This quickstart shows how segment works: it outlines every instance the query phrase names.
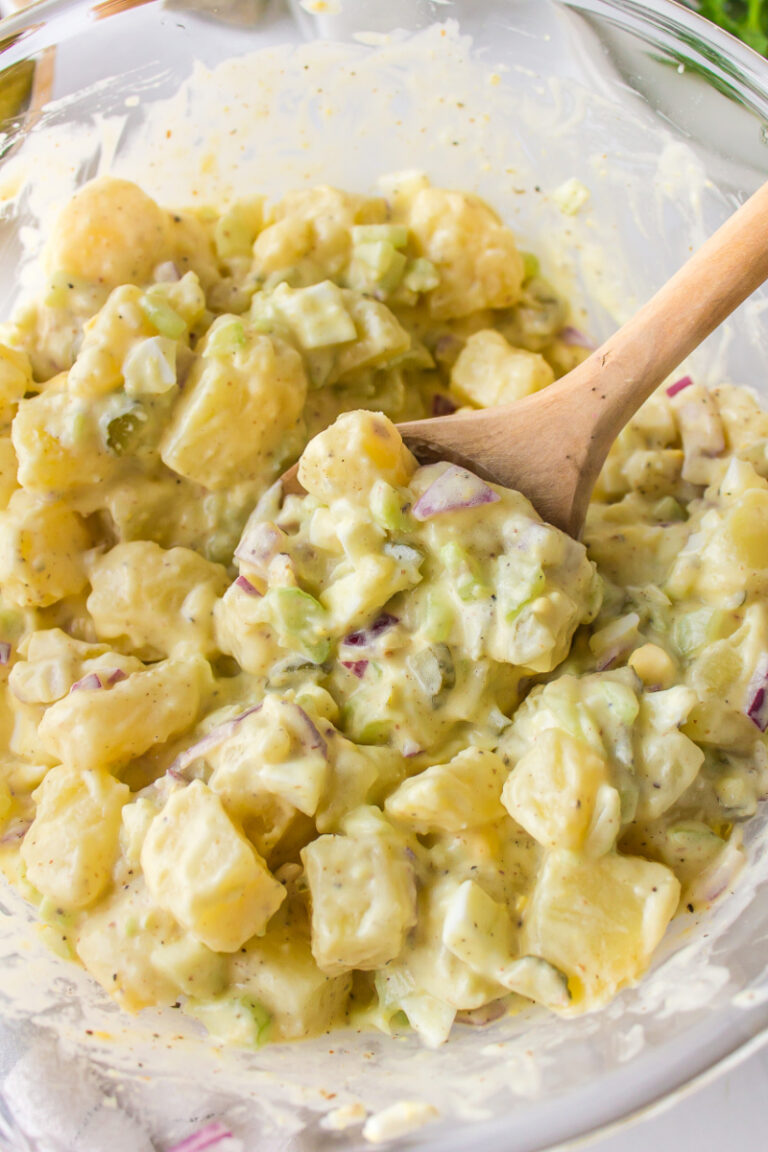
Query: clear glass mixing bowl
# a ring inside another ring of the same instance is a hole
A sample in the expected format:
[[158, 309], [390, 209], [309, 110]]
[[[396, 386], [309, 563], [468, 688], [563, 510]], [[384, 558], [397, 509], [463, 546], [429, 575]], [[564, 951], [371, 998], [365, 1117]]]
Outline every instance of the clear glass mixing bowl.
[[[650, 294], [762, 178], [768, 158], [768, 65], [741, 45], [669, 0], [319, 0], [212, 3], [50, 0], [0, 24], [0, 206], [0, 312], [7, 312], [30, 274], [41, 227], [69, 191], [101, 170], [135, 177], [166, 204], [200, 203], [247, 191], [277, 192], [318, 181], [368, 191], [382, 172], [423, 168], [436, 183], [477, 191], [491, 201], [542, 260], [543, 268], [576, 300], [578, 322], [600, 338]], [[706, 915], [676, 922], [649, 977], [599, 1014], [564, 1023], [532, 1011], [482, 1029], [463, 1027], [442, 1050], [424, 1051], [414, 1039], [344, 1033], [254, 1053], [219, 1050], [173, 1009], [125, 1018], [77, 968], [50, 956], [27, 921], [21, 898], [0, 887], [0, 1143], [14, 1152], [160, 1152], [215, 1117], [227, 1123], [247, 1151], [366, 1148], [383, 1127], [339, 1126], [353, 1103], [374, 1114], [406, 1099], [417, 1106], [410, 1116], [431, 1120], [404, 1141], [416, 1149], [532, 1152], [595, 1130], [676, 1091], [707, 1070], [762, 1042], [768, 1023], [768, 891], [765, 817], [748, 825], [749, 868]], [[766, 301], [758, 295], [691, 360], [690, 369], [707, 382], [727, 378], [765, 390]], [[573, 178], [589, 189], [589, 200], [575, 216], [563, 214], [553, 193]]]

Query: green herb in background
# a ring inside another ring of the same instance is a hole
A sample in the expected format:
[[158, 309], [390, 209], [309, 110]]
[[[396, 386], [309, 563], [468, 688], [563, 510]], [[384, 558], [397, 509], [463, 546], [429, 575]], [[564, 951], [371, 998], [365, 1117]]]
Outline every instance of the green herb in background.
[[695, 6], [701, 14], [739, 38], [763, 55], [768, 55], [768, 0], [700, 0]]

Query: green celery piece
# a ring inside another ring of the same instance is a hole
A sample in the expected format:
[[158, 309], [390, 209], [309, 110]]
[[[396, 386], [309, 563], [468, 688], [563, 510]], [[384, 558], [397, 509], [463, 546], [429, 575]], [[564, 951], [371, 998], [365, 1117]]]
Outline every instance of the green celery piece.
[[151, 288], [140, 298], [140, 305], [146, 317], [159, 333], [167, 338], [176, 340], [181, 338], [187, 330], [187, 325], [184, 319], [171, 306], [162, 294]]
[[523, 250], [520, 254], [523, 260], [524, 272], [524, 281], [527, 281], [539, 275], [540, 269], [540, 262], [538, 258], [535, 254]]
[[406, 268], [402, 278], [403, 285], [407, 289], [414, 292], [426, 292], [438, 287], [440, 280], [439, 273], [432, 262], [420, 257], [410, 262]]
[[226, 356], [234, 354], [237, 349], [245, 346], [246, 342], [245, 330], [242, 321], [234, 319], [230, 322], [217, 325], [208, 338], [204, 355], [221, 355]]
[[409, 530], [412, 526], [408, 513], [403, 511], [403, 501], [401, 496], [394, 487], [382, 479], [378, 479], [373, 485], [370, 498], [371, 513], [374, 519], [381, 527], [390, 532], [404, 532]]
[[381, 224], [371, 224], [367, 225], [357, 225], [352, 227], [352, 237], [353, 245], [387, 242], [397, 249], [405, 247], [408, 242], [408, 228], [403, 225]]
[[330, 647], [325, 610], [315, 598], [301, 589], [293, 587], [277, 587], [269, 590], [267, 594], [271, 616], [283, 642], [299, 651], [315, 664], [322, 664], [329, 654]]
[[432, 643], [444, 643], [450, 638], [453, 628], [455, 617], [454, 609], [449, 597], [442, 589], [430, 588], [427, 593], [425, 618], [423, 629], [425, 635]]
[[476, 560], [462, 547], [454, 541], [450, 541], [441, 547], [439, 554], [440, 558], [450, 577], [460, 598], [465, 602], [481, 599], [488, 596], [488, 590], [481, 579]]

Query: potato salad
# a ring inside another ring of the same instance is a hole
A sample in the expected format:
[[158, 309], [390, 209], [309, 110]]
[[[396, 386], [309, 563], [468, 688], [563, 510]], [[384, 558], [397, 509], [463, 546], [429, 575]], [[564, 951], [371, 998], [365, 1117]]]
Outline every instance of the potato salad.
[[[0, 866], [36, 909], [46, 941], [85, 970], [128, 1011], [173, 1005], [201, 1023], [216, 1040], [251, 1047], [346, 1027], [415, 1032], [430, 1047], [446, 1041], [454, 1025], [485, 1025], [534, 1003], [563, 1017], [601, 1008], [645, 973], [672, 918], [698, 912], [731, 887], [744, 860], [740, 830], [768, 790], [768, 418], [748, 390], [673, 379], [646, 403], [613, 447], [595, 493], [582, 543], [543, 523], [527, 499], [446, 462], [421, 466], [402, 443], [397, 421], [510, 402], [547, 386], [589, 354], [590, 341], [572, 325], [567, 305], [487, 204], [411, 173], [385, 179], [374, 197], [323, 187], [192, 211], [165, 211], [132, 182], [104, 177], [84, 186], [63, 210], [46, 244], [39, 284], [0, 334]], [[278, 476], [298, 459], [303, 495], [284, 495]]]

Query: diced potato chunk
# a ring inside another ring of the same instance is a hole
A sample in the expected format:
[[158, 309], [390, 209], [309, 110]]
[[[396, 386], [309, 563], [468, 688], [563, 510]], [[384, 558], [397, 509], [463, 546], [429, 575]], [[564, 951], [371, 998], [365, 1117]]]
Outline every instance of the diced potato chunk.
[[524, 273], [524, 263], [509, 229], [502, 225], [493, 211], [476, 197], [424, 186], [415, 196], [410, 209], [408, 222], [421, 254], [434, 264], [440, 277], [440, 284], [428, 296], [430, 312], [436, 317], [445, 318], [465, 316], [485, 308], [508, 308], [519, 299]]
[[563, 730], [552, 728], [540, 733], [529, 750], [518, 762], [504, 785], [502, 800], [508, 811], [539, 843], [550, 848], [564, 848], [599, 855], [613, 847], [620, 825], [620, 800], [618, 792], [609, 784], [608, 763], [583, 741], [575, 739]]
[[8, 428], [15, 414], [18, 404], [32, 385], [32, 372], [28, 356], [22, 351], [0, 344], [0, 431]]
[[269, 872], [263, 860], [227, 815], [219, 797], [200, 781], [193, 782], [173, 793], [150, 827], [141, 850], [141, 864], [148, 887], [157, 903], [171, 913], [184, 928], [214, 951], [235, 952], [252, 936], [264, 932], [269, 920], [285, 898], [285, 889]]
[[110, 177], [101, 177], [85, 185], [67, 204], [59, 216], [46, 253], [48, 268], [52, 271], [63, 270], [77, 276], [111, 286], [128, 283], [141, 284], [150, 280], [153, 267], [168, 259], [169, 239], [168, 215], [134, 183]]
[[136, 1011], [151, 1005], [170, 1005], [178, 999], [179, 983], [152, 962], [159, 939], [167, 944], [184, 938], [171, 916], [153, 903], [143, 882], [139, 879], [114, 891], [83, 918], [78, 926], [75, 942], [75, 949], [86, 970], [127, 1011]]
[[435, 765], [404, 782], [385, 802], [385, 811], [394, 819], [408, 823], [420, 834], [438, 831], [457, 831], [499, 819], [505, 815], [500, 800], [506, 770], [500, 757], [492, 752], [468, 747], [447, 763]]
[[272, 920], [264, 936], [252, 940], [232, 957], [230, 979], [233, 990], [241, 990], [254, 997], [272, 1016], [270, 1039], [274, 1041], [297, 1039], [321, 1033], [340, 1021], [351, 987], [351, 978], [348, 974], [330, 975], [320, 970], [312, 955], [309, 929], [303, 909], [294, 902], [287, 901]]
[[80, 517], [63, 503], [39, 501], [22, 490], [12, 496], [6, 511], [0, 514], [0, 584], [6, 599], [22, 607], [44, 607], [81, 590], [87, 583], [82, 554], [90, 545], [88, 533]]
[[172, 655], [181, 658], [199, 652], [209, 656], [217, 652], [213, 631], [213, 611], [217, 598], [223, 594], [228, 582], [226, 570], [220, 565], [213, 564], [188, 548], [161, 549], [155, 542], [136, 541], [119, 544], [93, 562], [90, 573], [92, 590], [86, 603], [99, 635], [111, 639], [119, 639], [130, 648], [147, 656]]
[[209, 682], [210, 670], [203, 658], [186, 661], [168, 660], [136, 673], [106, 689], [73, 691], [47, 709], [40, 725], [39, 733], [44, 749], [62, 761], [82, 769], [105, 767], [127, 762], [192, 725], [197, 716], [203, 692]]
[[307, 714], [295, 704], [272, 695], [266, 697], [259, 709], [243, 719], [232, 734], [218, 747], [210, 751], [206, 758], [214, 769], [209, 782], [210, 787], [221, 796], [228, 808], [241, 814], [257, 813], [263, 806], [265, 792], [279, 797], [294, 808], [310, 816], [314, 814], [320, 802], [328, 775], [328, 759], [325, 743]]
[[21, 853], [27, 869], [27, 876], [33, 885], [63, 908], [70, 909], [84, 907], [94, 902], [110, 883], [112, 869], [118, 854], [121, 811], [130, 796], [129, 788], [101, 769], [81, 771], [60, 764], [50, 770], [35, 793], [37, 808], [35, 819], [22, 844]]
[[610, 854], [589, 862], [567, 851], [555, 851], [546, 857], [526, 913], [523, 934], [525, 950], [546, 960], [568, 975], [576, 1012], [603, 1006], [622, 988], [641, 977], [677, 908], [681, 886], [668, 867], [639, 858]]
[[229, 353], [204, 353], [194, 366], [161, 442], [161, 458], [172, 470], [213, 490], [245, 480], [271, 481], [279, 472], [283, 464], [299, 448], [307, 383], [300, 355], [288, 343], [255, 333]]
[[0, 510], [7, 508], [10, 498], [18, 486], [17, 478], [18, 462], [16, 452], [11, 437], [7, 436], [0, 436]]
[[539, 354], [512, 347], [501, 334], [493, 330], [483, 330], [470, 336], [451, 373], [451, 389], [462, 400], [480, 407], [489, 407], [511, 403], [552, 383], [554, 379], [554, 372], [544, 357]]
[[413, 870], [406, 854], [406, 844], [375, 809], [360, 809], [345, 818], [341, 828], [349, 830], [347, 834], [321, 836], [303, 849], [301, 854], [312, 898], [312, 952], [319, 967], [331, 975], [355, 969], [370, 970], [380, 967], [397, 956], [402, 949], [406, 933], [416, 920]]
[[381, 413], [349, 412], [340, 416], [331, 427], [314, 437], [304, 450], [299, 465], [299, 479], [308, 492], [327, 504], [341, 495], [356, 500], [367, 500], [373, 484], [381, 478], [396, 487], [406, 485], [417, 466], [394, 425]]
[[102, 413], [92, 400], [73, 396], [65, 391], [51, 390], [21, 402], [12, 427], [12, 438], [19, 462], [18, 473], [19, 481], [27, 490], [45, 495], [51, 492], [65, 493], [84, 486], [104, 483], [113, 477], [119, 466], [119, 460], [107, 447], [99, 419]]

